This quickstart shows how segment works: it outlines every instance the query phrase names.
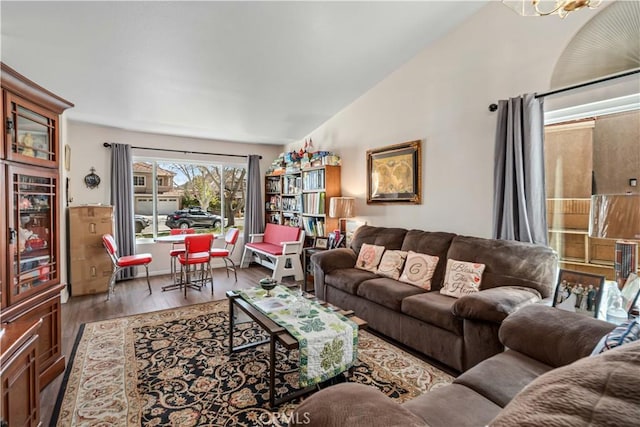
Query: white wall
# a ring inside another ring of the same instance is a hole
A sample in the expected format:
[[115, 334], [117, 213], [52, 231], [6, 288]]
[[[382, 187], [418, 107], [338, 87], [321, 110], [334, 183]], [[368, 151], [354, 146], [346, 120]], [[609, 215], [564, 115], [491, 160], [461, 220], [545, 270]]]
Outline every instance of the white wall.
[[[69, 193], [73, 200], [69, 206], [88, 204], [110, 204], [110, 150], [103, 147], [103, 142], [111, 142], [134, 145], [133, 146], [244, 155], [255, 154], [263, 156], [260, 165], [264, 181], [264, 173], [272, 162], [283, 150], [283, 146], [259, 144], [225, 142], [137, 132], [74, 121], [66, 120], [64, 130], [63, 141], [71, 147], [71, 169], [68, 173], [63, 170], [63, 188], [66, 176], [70, 178]], [[169, 272], [168, 245], [149, 243], [138, 245], [137, 252], [151, 252], [154, 258], [150, 268], [150, 274], [163, 274]], [[246, 165], [246, 158], [218, 157], [176, 153], [166, 153], [144, 150], [133, 150], [134, 155], [147, 157], [232, 162]], [[84, 177], [93, 165], [101, 179], [100, 187], [93, 189], [87, 188], [84, 183]], [[62, 261], [66, 266], [66, 237], [63, 236], [61, 255]], [[68, 283], [66, 276], [66, 268], [63, 264], [62, 271], [63, 283]], [[240, 258], [242, 246], [240, 242], [234, 256]], [[62, 230], [66, 229], [63, 223]]]
[[[372, 225], [405, 227], [490, 237], [492, 228], [493, 160], [496, 113], [488, 112], [488, 104], [525, 93], [547, 91], [556, 61], [571, 38], [597, 11], [581, 10], [562, 20], [556, 17], [521, 17], [499, 2], [490, 2], [455, 30], [424, 50], [342, 111], [310, 134], [316, 149], [334, 151], [342, 157], [342, 194], [357, 197], [356, 212], [358, 218]], [[423, 205], [366, 205], [366, 150], [417, 139], [423, 140]], [[289, 145], [287, 149], [300, 148], [298, 143]]]

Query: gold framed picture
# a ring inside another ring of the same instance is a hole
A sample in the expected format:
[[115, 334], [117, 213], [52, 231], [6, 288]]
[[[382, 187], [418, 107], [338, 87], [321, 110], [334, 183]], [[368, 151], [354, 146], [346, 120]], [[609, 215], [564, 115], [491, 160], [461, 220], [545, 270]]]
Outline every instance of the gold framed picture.
[[367, 204], [376, 204], [396, 203], [404, 204], [421, 204], [422, 159], [421, 150], [421, 141], [417, 140], [367, 151]]

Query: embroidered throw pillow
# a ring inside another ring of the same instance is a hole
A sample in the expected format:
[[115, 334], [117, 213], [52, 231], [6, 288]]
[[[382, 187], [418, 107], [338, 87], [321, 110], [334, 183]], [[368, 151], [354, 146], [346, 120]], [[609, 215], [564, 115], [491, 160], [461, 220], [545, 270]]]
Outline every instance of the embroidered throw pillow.
[[380, 275], [388, 277], [397, 280], [399, 277], [406, 259], [407, 255], [407, 251], [393, 250], [388, 250], [384, 252], [376, 273]]
[[594, 349], [591, 355], [595, 355], [627, 343], [639, 340], [640, 338], [640, 325], [637, 319], [633, 319], [622, 323], [601, 339]]
[[411, 251], [409, 251], [407, 257], [404, 268], [399, 280], [406, 283], [420, 287], [426, 290], [431, 290], [431, 280], [436, 269], [439, 257]]
[[364, 243], [362, 246], [357, 259], [355, 267], [364, 270], [376, 273], [378, 265], [380, 261], [385, 250], [385, 247], [381, 246], [373, 245]]
[[458, 298], [474, 292], [478, 292], [483, 272], [485, 268], [485, 264], [467, 262], [448, 259], [444, 284], [439, 293]]

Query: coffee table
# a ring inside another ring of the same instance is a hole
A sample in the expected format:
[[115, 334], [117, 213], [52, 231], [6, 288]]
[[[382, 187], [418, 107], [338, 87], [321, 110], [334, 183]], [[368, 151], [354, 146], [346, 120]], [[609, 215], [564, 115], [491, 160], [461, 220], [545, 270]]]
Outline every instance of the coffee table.
[[[295, 337], [289, 334], [287, 330], [275, 322], [250, 303], [243, 299], [241, 295], [235, 291], [227, 291], [226, 295], [229, 300], [229, 354], [246, 349], [269, 343], [269, 403], [271, 408], [315, 390], [317, 386], [311, 386], [293, 392], [279, 398], [275, 397], [276, 343], [279, 343], [288, 350], [299, 349], [299, 344]], [[247, 344], [235, 347], [233, 345], [233, 334], [235, 327], [235, 310], [236, 308], [245, 314], [265, 331], [269, 334], [269, 339], [260, 342]], [[341, 310], [337, 309], [336, 311], [346, 317], [357, 325], [359, 330], [366, 329], [367, 325], [366, 321], [355, 316], [352, 310]], [[327, 305], [324, 301], [316, 300], [314, 301], [321, 305]], [[315, 298], [306, 296], [311, 300]]]

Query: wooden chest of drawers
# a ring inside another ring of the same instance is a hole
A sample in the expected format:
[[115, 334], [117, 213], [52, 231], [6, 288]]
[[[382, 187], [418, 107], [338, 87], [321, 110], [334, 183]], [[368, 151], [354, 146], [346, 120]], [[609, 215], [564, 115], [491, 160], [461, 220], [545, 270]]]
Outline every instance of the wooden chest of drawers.
[[69, 208], [69, 220], [70, 232], [69, 245], [71, 294], [74, 296], [107, 292], [108, 285], [112, 270], [112, 263], [102, 243], [102, 235], [106, 233], [114, 234], [113, 217], [113, 206], [80, 206]]

